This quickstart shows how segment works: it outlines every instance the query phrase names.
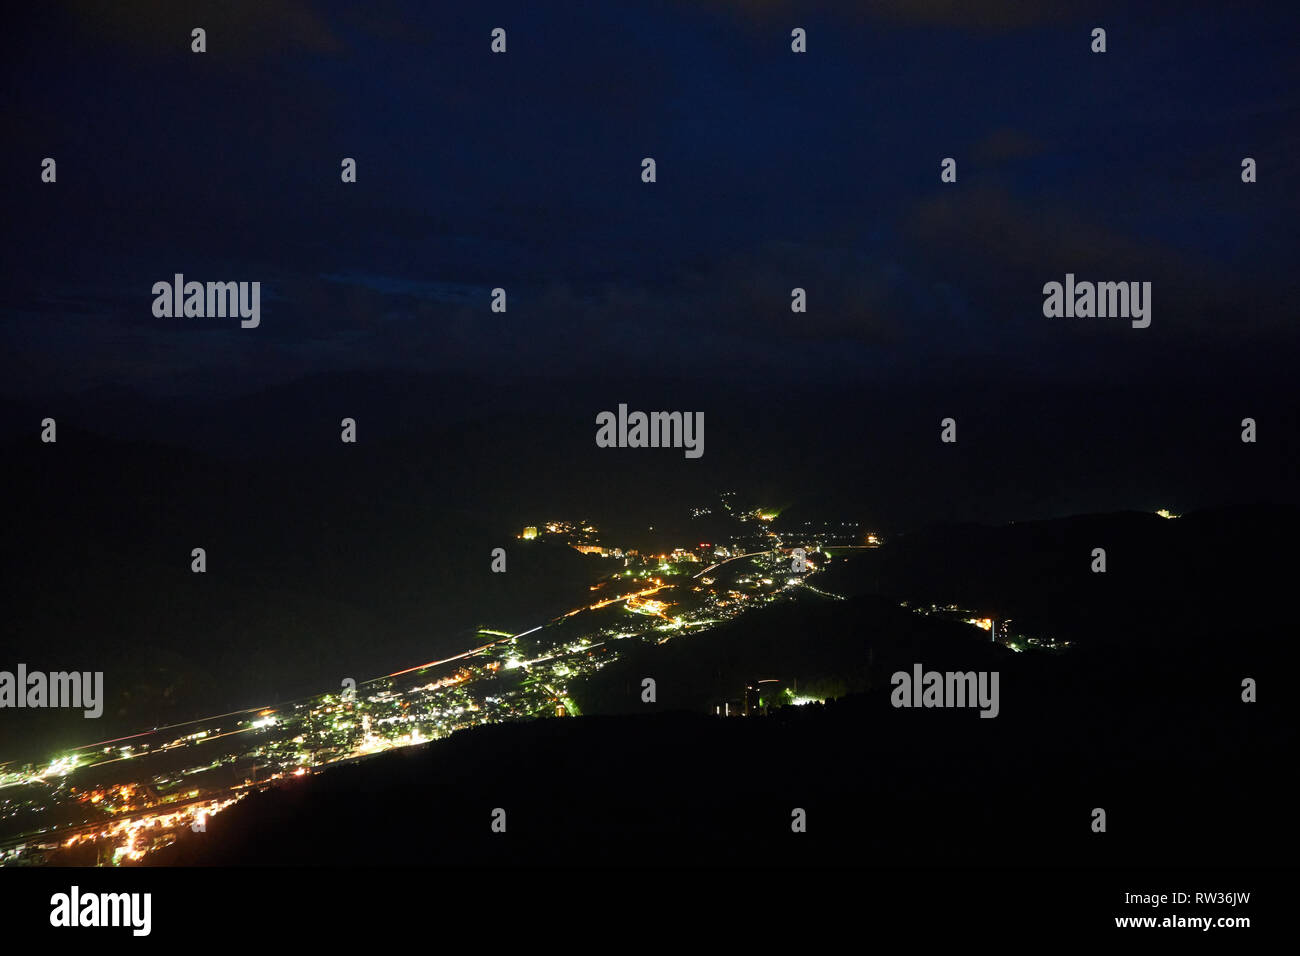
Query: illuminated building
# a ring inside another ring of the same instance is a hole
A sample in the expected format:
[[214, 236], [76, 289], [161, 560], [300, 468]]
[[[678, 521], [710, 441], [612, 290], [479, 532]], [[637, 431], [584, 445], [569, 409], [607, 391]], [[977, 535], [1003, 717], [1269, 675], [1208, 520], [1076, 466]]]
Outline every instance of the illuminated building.
[[534, 526], [528, 526], [523, 529], [521, 537], [526, 540], [531, 540], [537, 538], [537, 528]]

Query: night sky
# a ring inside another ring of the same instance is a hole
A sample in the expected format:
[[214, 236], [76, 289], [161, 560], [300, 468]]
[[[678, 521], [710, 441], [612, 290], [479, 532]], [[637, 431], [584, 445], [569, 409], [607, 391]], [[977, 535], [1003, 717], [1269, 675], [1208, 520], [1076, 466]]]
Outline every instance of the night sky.
[[[831, 522], [885, 539], [845, 598], [724, 633], [737, 689], [765, 674], [887, 675], [892, 659], [944, 666], [927, 619], [899, 607], [954, 602], [1100, 648], [1093, 656], [1010, 655], [1058, 682], [1007, 679], [1007, 712], [1024, 737], [989, 737], [1004, 763], [984, 763], [962, 736], [946, 751], [860, 710], [825, 750], [869, 780], [839, 815], [905, 844], [910, 834], [873, 795], [963, 815], [984, 801], [1002, 815], [976, 829], [1000, 863], [1006, 823], [1122, 801], [1153, 818], [1173, 806], [1179, 860], [1209, 834], [1232, 860], [1278, 852], [1286, 680], [1295, 671], [1285, 612], [1299, 522], [1300, 4], [1175, 0], [705, 0], [518, 3], [102, 0], [27, 4], [3, 22], [4, 148], [0, 150], [0, 474], [7, 508], [0, 547], [0, 667], [103, 672], [108, 703], [99, 723], [58, 707], [6, 713], [5, 758], [318, 693], [467, 651], [490, 632], [512, 634], [564, 639], [590, 616], [540, 629], [585, 605], [619, 559], [578, 554], [559, 533], [521, 541], [523, 528], [558, 520], [595, 523], [601, 545], [652, 554], [729, 544], [760, 526], [811, 543], [802, 522]], [[836, 787], [838, 767], [792, 735], [794, 762], [682, 735], [713, 779], [670, 757], [644, 765], [694, 799], [740, 801], [753, 774]], [[704, 450], [597, 447], [597, 416], [621, 405], [705, 416]], [[260, 319], [154, 316], [154, 285], [179, 273], [191, 282], [261, 282]], [[1044, 284], [1078, 281], [1151, 283], [1149, 328], [1125, 318], [1045, 317]], [[599, 743], [579, 743], [555, 767], [605, 774]], [[739, 524], [718, 502], [728, 490], [739, 507], [777, 511], [773, 525]], [[421, 805], [421, 839], [469, 828]], [[1259, 717], [1243, 717], [1238, 681], [1264, 677]], [[1146, 851], [1146, 830], [1117, 821], [1115, 834]], [[347, 834], [301, 818], [297, 834]], [[1088, 566], [1096, 547], [1110, 548], [1106, 575]], [[795, 658], [825, 641], [845, 656]], [[873, 865], [889, 859], [862, 843], [852, 852]], [[493, 28], [507, 30], [507, 53], [490, 52]], [[807, 30], [807, 53], [791, 52], [792, 29]], [[206, 29], [206, 53], [191, 53], [192, 28]], [[806, 289], [808, 312], [791, 312], [793, 288]], [[44, 418], [58, 420], [58, 442], [41, 441]], [[340, 181], [343, 158], [356, 159], [357, 182]], [[356, 444], [339, 440], [344, 418], [357, 422]], [[957, 182], [940, 181], [944, 158], [957, 160]], [[606, 803], [584, 792], [574, 812]], [[790, 658], [743, 655], [781, 646]]]
[[[1284, 4], [1124, 3], [1024, 2], [477, 4], [103, 3], [24, 10], [7, 28], [0, 358], [3, 439], [30, 445], [43, 414], [110, 438], [141, 438], [216, 453], [278, 449], [301, 439], [291, 416], [324, 406], [323, 440], [356, 407], [368, 439], [478, 421], [521, 422], [557, 455], [593, 454], [594, 413], [618, 406], [706, 410], [710, 441], [702, 462], [654, 460], [705, 488], [797, 458], [817, 463], [836, 502], [884, 501], [879, 517], [1006, 517], [1124, 507], [1181, 507], [1283, 496], [1294, 486], [1297, 161], [1296, 58], [1300, 13]], [[1041, 286], [1070, 272], [1082, 279], [1152, 282], [1152, 323], [1043, 317]], [[151, 285], [180, 271], [190, 280], [262, 282], [262, 323], [153, 317]], [[952, 481], [907, 494], [932, 477], [943, 415], [963, 424]], [[1259, 418], [1261, 442], [1251, 463], [1234, 462], [1241, 417]], [[809, 313], [790, 313], [792, 287], [808, 289]], [[494, 26], [508, 30], [508, 54], [488, 52]], [[940, 183], [940, 160], [957, 158], [958, 183]], [[1107, 29], [1108, 53], [1089, 52], [1092, 27]], [[340, 183], [341, 158], [357, 159], [358, 183]], [[190, 53], [191, 27], [207, 29], [207, 53]], [[508, 289], [508, 313], [489, 311], [494, 286]], [[39, 181], [44, 156], [58, 160], [57, 184]], [[794, 26], [808, 30], [808, 53], [790, 52]], [[1244, 156], [1258, 160], [1258, 183], [1240, 181]], [[657, 183], [640, 182], [644, 156], [657, 159]]]

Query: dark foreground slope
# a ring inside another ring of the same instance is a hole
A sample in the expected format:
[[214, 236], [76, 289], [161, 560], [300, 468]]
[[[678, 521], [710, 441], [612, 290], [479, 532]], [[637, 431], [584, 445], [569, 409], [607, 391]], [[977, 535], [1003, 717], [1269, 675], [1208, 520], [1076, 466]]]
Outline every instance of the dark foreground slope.
[[[862, 865], [1184, 863], [1230, 865], [1286, 862], [1295, 839], [1276, 751], [1259, 737], [1258, 710], [1206, 737], [1198, 762], [1165, 733], [1134, 732], [1127, 748], [1052, 746], [1050, 733], [1027, 742], [1022, 728], [962, 715], [892, 712], [857, 697], [826, 707], [761, 719], [721, 719], [687, 714], [561, 720], [485, 728], [415, 751], [388, 755], [252, 797], [151, 860], [159, 864], [395, 864], [436, 865], [713, 864], [821, 863]], [[1089, 832], [1090, 811], [1100, 805], [1110, 814], [1107, 834]], [[791, 812], [798, 806], [808, 813], [808, 833], [790, 833]], [[491, 812], [506, 809], [507, 833], [490, 833]]]
[[[728, 718], [645, 707], [645, 714], [553, 719], [475, 729], [436, 743], [343, 766], [248, 799], [151, 861], [161, 864], [632, 864], [1078, 864], [1243, 865], [1292, 860], [1297, 841], [1287, 781], [1294, 742], [1284, 675], [1264, 680], [1260, 703], [1242, 703], [1236, 662], [1190, 647], [1186, 655], [1132, 654], [1119, 663], [1098, 650], [1062, 655], [998, 655], [1000, 716], [982, 720], [975, 710], [893, 708], [887, 676], [872, 689], [822, 705], [786, 708], [764, 717]], [[881, 649], [875, 665], [884, 668], [913, 655], [908, 645]], [[964, 665], [937, 650], [920, 658], [926, 666]], [[789, 831], [794, 808], [808, 811], [808, 833]], [[507, 833], [490, 832], [492, 810], [506, 810]], [[1106, 809], [1107, 833], [1091, 832], [1092, 810]]]
[[[1009, 601], [1057, 634], [1082, 615], [1091, 622], [1064, 653], [1012, 653], [970, 626], [916, 614], [868, 586], [843, 602], [810, 594], [742, 617], [721, 628], [635, 649], [572, 692], [587, 716], [478, 728], [429, 745], [332, 769], [246, 800], [152, 860], [164, 864], [706, 864], [822, 863], [877, 864], [1253, 865], [1292, 862], [1298, 837], [1288, 780], [1295, 749], [1295, 642], [1288, 608], [1295, 561], [1287, 547], [1296, 516], [1255, 510], [1187, 523], [1127, 515], [1019, 528], [982, 541], [942, 536], [950, 547], [917, 539], [880, 570], [924, 589], [923, 564], [935, 566], [932, 600]], [[999, 716], [981, 719], [977, 709], [910, 709], [891, 706], [891, 675], [919, 663], [926, 669], [998, 672]], [[842, 688], [829, 704], [783, 708], [763, 717], [719, 718], [705, 712], [717, 695], [736, 696], [748, 679], [769, 678]], [[1112, 561], [1106, 576], [1077, 571], [1100, 533]], [[657, 703], [641, 702], [641, 681], [656, 678]], [[507, 833], [490, 831], [493, 808], [506, 810]], [[807, 811], [807, 833], [791, 833], [791, 813]], [[1242, 701], [1245, 678], [1257, 681], [1258, 702]], [[1092, 832], [1095, 808], [1106, 811], [1106, 833]], [[1032, 575], [1034, 564], [1060, 572]]]

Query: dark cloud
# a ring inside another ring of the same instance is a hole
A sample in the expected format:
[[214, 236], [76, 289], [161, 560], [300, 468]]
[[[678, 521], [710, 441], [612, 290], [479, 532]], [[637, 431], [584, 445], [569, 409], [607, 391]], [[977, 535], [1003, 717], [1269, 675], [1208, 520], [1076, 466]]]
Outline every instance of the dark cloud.
[[[966, 30], [977, 33], [1017, 30], [1053, 24], [1090, 22], [1099, 25], [1109, 17], [1134, 12], [1129, 4], [1099, 4], [1090, 0], [704, 0], [704, 6], [727, 11], [741, 21], [766, 28], [782, 24], [798, 25], [809, 18], [855, 22], [871, 21], [911, 27], [936, 27]], [[1210, 0], [1149, 0], [1140, 11], [1144, 16], [1154, 18], [1222, 8]], [[1258, 0], [1245, 0], [1242, 6], [1253, 7], [1265, 6]]]
[[813, 0], [807, 3], [796, 0], [706, 0], [707, 5], [724, 9], [750, 22], [771, 25], [781, 21], [797, 25], [801, 16], [856, 21], [871, 20], [918, 26], [936, 26], [989, 31], [1012, 29], [1077, 18], [1096, 7], [1082, 0]]
[[[18, 148], [0, 154], [6, 183], [0, 369], [9, 389], [110, 381], [143, 388], [230, 388], [341, 369], [455, 370], [488, 378], [516, 368], [554, 377], [635, 371], [722, 379], [793, 368], [810, 380], [908, 375], [943, 382], [954, 365], [992, 376], [1016, 365], [1103, 379], [1134, 363], [1164, 375], [1202, 374], [1214, 361], [1259, 362], [1260, 374], [1277, 374], [1297, 336], [1286, 306], [1294, 297], [1294, 91], [1294, 17], [1236, 7], [1231, 18], [1192, 3], [1179, 18], [1062, 3], [725, 3], [576, 6], [286, 3], [32, 9], [26, 23], [47, 22], [5, 61]], [[1155, 282], [1155, 325], [1119, 340], [1111, 327], [1044, 323], [1040, 288], [1065, 273]], [[171, 275], [264, 282], [263, 326], [256, 331], [151, 316], [150, 284]], [[1129, 38], [1102, 62], [1080, 47], [1069, 20], [1083, 10]], [[791, 56], [785, 38], [796, 21], [817, 31], [808, 57]], [[510, 27], [511, 53], [490, 57], [485, 23]], [[202, 23], [213, 41], [207, 60], [187, 54], [190, 26]], [[1235, 169], [1243, 154], [1260, 158], [1261, 182], [1243, 187]], [[37, 183], [34, 163], [58, 155], [58, 187]], [[939, 183], [939, 158], [958, 157], [960, 183]], [[358, 157], [359, 183], [338, 183], [340, 157]], [[660, 182], [641, 184], [639, 161], [658, 157]], [[488, 292], [506, 287], [511, 311], [490, 313]], [[790, 289], [807, 289], [809, 312], [790, 313]]]
[[69, 4], [75, 26], [87, 41], [99, 45], [120, 45], [130, 50], [132, 56], [163, 57], [190, 55], [191, 31], [198, 26], [206, 30], [209, 56], [218, 63], [261, 60], [292, 54], [326, 55], [340, 53], [345, 47], [323, 10], [324, 5], [303, 0], [236, 0], [229, 2], [206, 0], [178, 3], [167, 0], [134, 0], [130, 3], [98, 2]]
[[1018, 160], [1040, 155], [1044, 149], [1044, 143], [1023, 131], [1004, 127], [993, 131], [973, 145], [970, 157], [980, 164], [995, 165], [1011, 160]]

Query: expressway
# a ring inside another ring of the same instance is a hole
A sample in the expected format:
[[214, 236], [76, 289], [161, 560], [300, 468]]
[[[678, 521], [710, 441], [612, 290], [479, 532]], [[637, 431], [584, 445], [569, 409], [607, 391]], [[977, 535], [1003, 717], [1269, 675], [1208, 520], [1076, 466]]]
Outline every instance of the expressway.
[[[544, 624], [516, 634], [502, 637], [496, 640], [447, 658], [422, 664], [364, 682], [365, 683], [391, 678], [427, 668], [444, 664], [467, 658], [498, 645], [535, 632], [549, 625]], [[661, 584], [652, 588], [603, 600], [593, 604], [573, 609], [551, 620], [548, 624], [554, 623], [582, 612], [601, 608], [627, 600], [652, 594], [671, 586]]]
[[717, 568], [736, 560], [764, 555], [774, 553], [775, 549], [770, 549], [765, 551], [752, 552], [735, 556], [708, 566], [691, 577], [697, 578]]

